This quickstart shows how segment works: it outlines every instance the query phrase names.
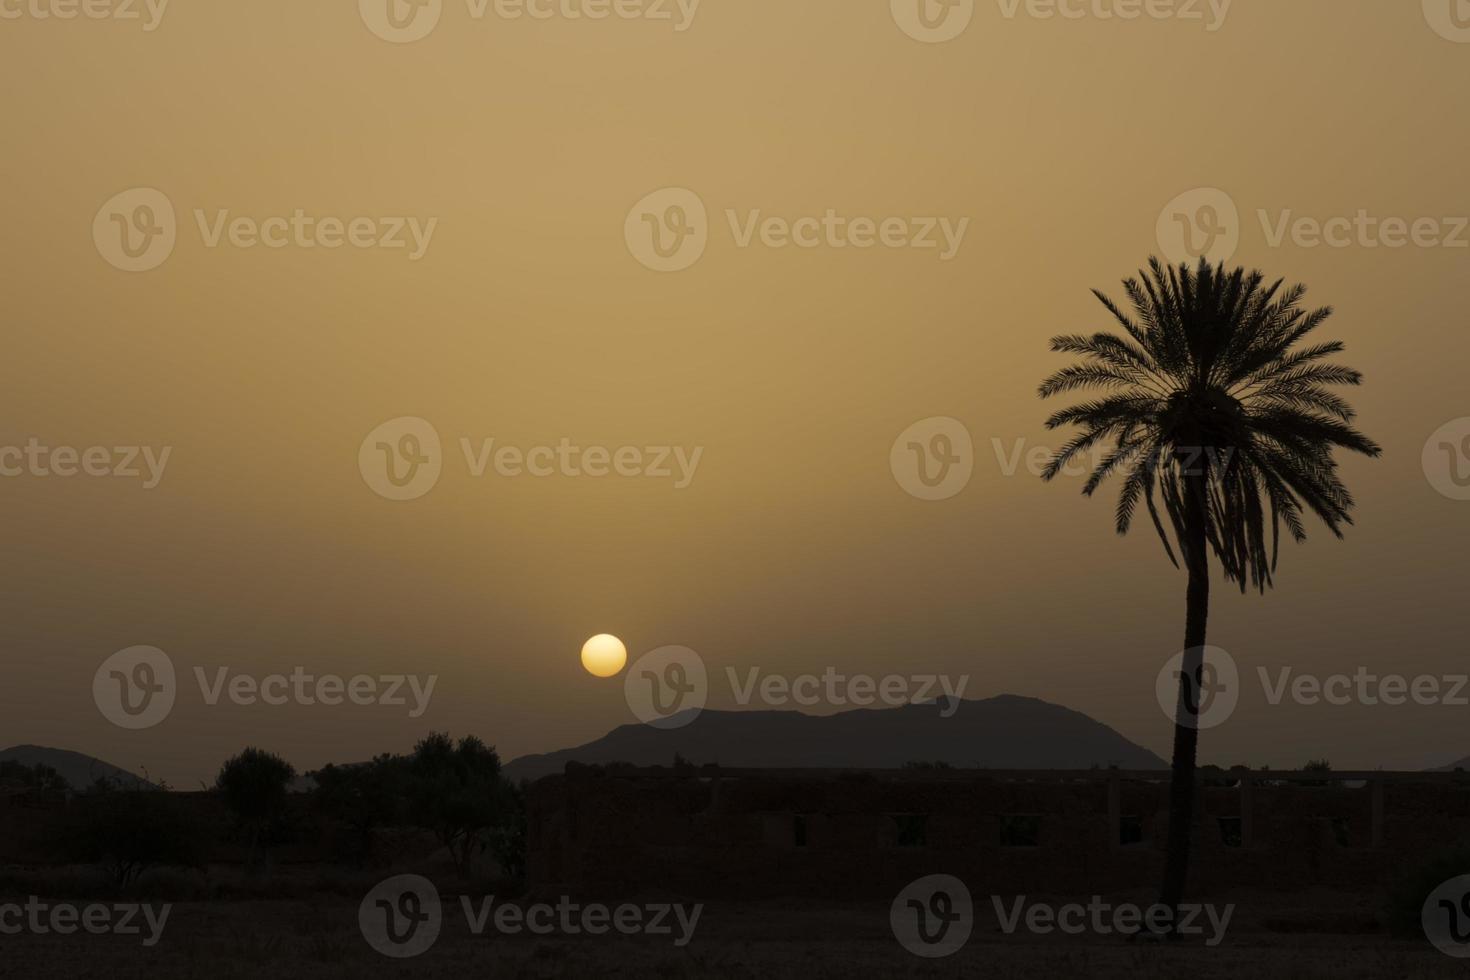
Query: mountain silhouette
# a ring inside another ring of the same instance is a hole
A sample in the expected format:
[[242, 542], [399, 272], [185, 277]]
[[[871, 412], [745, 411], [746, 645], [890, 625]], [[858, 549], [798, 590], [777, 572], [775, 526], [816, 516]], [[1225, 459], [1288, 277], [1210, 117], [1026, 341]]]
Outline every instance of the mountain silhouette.
[[[1083, 769], [1112, 766], [1124, 769], [1151, 770], [1168, 768], [1160, 757], [1123, 737], [1113, 729], [1081, 713], [1037, 699], [1004, 695], [984, 700], [961, 700], [958, 705], [925, 702], [888, 709], [857, 709], [820, 717], [795, 711], [702, 711], [684, 728], [662, 729], [639, 724], [625, 725], [586, 745], [545, 754], [521, 756], [505, 766], [506, 775], [515, 779], [533, 779], [562, 772], [567, 762], [671, 765], [676, 753], [693, 763], [753, 768], [900, 768], [909, 762], [945, 763], [958, 768], [1027, 769]], [[954, 712], [943, 718], [941, 709]]]
[[144, 788], [153, 786], [148, 781], [135, 774], [93, 757], [74, 751], [30, 745], [22, 745], [0, 750], [0, 762], [11, 761], [27, 766], [44, 765], [54, 770], [65, 779], [72, 789], [82, 791], [88, 789], [100, 778], [112, 779], [120, 788]]

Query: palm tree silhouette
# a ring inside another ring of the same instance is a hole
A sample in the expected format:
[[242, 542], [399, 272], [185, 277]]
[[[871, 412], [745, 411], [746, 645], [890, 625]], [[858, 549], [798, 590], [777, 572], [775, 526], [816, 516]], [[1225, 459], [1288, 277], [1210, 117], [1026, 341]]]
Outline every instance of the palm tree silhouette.
[[1297, 542], [1305, 540], [1304, 511], [1313, 512], [1338, 538], [1351, 522], [1352, 497], [1339, 477], [1334, 452], [1338, 446], [1376, 458], [1382, 450], [1352, 427], [1353, 409], [1329, 387], [1360, 384], [1359, 372], [1325, 362], [1344, 348], [1338, 341], [1295, 346], [1331, 315], [1331, 309], [1303, 310], [1304, 286], [1265, 285], [1261, 273], [1208, 265], [1168, 267], [1151, 258], [1148, 271], [1124, 281], [1132, 316], [1099, 291], [1092, 291], [1128, 334], [1065, 335], [1052, 340], [1053, 351], [1083, 356], [1082, 362], [1058, 371], [1039, 386], [1041, 398], [1087, 389], [1103, 389], [1102, 397], [1054, 413], [1045, 423], [1049, 429], [1076, 425], [1082, 430], [1052, 458], [1042, 476], [1049, 481], [1081, 453], [1096, 452], [1083, 493], [1089, 496], [1113, 473], [1123, 481], [1115, 513], [1117, 533], [1125, 535], [1142, 500], [1171, 561], [1180, 566], [1154, 497], [1157, 491], [1188, 575], [1185, 639], [1172, 759], [1168, 845], [1161, 901], [1171, 909], [1179, 907], [1186, 883], [1194, 806], [1199, 702], [1210, 588], [1210, 552], [1214, 554], [1227, 580], [1264, 591], [1273, 583], [1282, 524]]

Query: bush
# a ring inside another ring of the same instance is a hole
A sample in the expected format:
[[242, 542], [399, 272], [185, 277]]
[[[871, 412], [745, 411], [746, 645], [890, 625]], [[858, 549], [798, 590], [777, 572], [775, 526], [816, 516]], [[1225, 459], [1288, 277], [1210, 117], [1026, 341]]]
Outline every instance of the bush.
[[63, 823], [63, 849], [71, 860], [100, 865], [117, 888], [127, 889], [147, 870], [159, 866], [194, 868], [200, 867], [204, 836], [200, 820], [184, 800], [162, 788], [119, 789], [104, 781], [78, 798], [71, 818]]

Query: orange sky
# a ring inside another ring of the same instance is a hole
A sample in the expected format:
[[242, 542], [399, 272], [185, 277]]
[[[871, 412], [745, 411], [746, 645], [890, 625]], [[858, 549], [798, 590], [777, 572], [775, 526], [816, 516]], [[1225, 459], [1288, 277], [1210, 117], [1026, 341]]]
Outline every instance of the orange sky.
[[[1470, 247], [1454, 246], [1454, 218], [1470, 213], [1465, 177], [1470, 54], [1445, 6], [1305, 0], [1189, 4], [1205, 18], [1101, 18], [1116, 2], [1070, 3], [1080, 18], [1037, 17], [1026, 3], [975, 2], [967, 29], [941, 44], [908, 37], [885, 1], [709, 0], [659, 18], [509, 18], [445, 0], [432, 32], [402, 45], [375, 37], [352, 3], [166, 4], [158, 21], [37, 18], [50, 0], [0, 0], [6, 354], [0, 446], [170, 447], [161, 480], [23, 475], [0, 479], [5, 529], [0, 740], [71, 747], [190, 786], [248, 741], [284, 753], [301, 768], [404, 749], [430, 728], [479, 733], [509, 757], [584, 742], [630, 720], [619, 682], [589, 678], [576, 655], [588, 635], [616, 632], [635, 654], [666, 643], [693, 647], [716, 670], [968, 673], [967, 695], [1030, 694], [1086, 712], [1161, 754], [1172, 733], [1154, 701], [1154, 675], [1182, 636], [1184, 584], [1149, 533], [1114, 538], [1111, 499], [1082, 500], [1076, 478], [1048, 485], [1002, 464], [1018, 447], [1051, 446], [1035, 384], [1061, 362], [1045, 346], [1052, 334], [1108, 326], [1088, 288], [1111, 289], [1161, 247], [1156, 228], [1168, 202], [1196, 188], [1220, 188], [1239, 212], [1237, 261], [1307, 284], [1368, 384], [1352, 398], [1384, 459], [1345, 461], [1360, 523], [1342, 543], [1316, 528], [1307, 548], [1287, 547], [1275, 593], [1241, 598], [1217, 586], [1210, 635], [1248, 670], [1463, 672], [1462, 604], [1470, 505], [1436, 493], [1420, 462], [1431, 432], [1470, 413], [1465, 377]], [[184, 671], [414, 673], [440, 678], [426, 714], [357, 707], [208, 705], [193, 691], [155, 729], [119, 731], [92, 704], [93, 672], [113, 652], [139, 643], [163, 648]], [[1202, 747], [1206, 761], [1287, 767], [1324, 755], [1341, 767], [1436, 765], [1470, 753], [1465, 707], [1273, 707], [1255, 690]], [[470, 475], [459, 443], [701, 449], [692, 478]], [[894, 481], [888, 452], [904, 428], [935, 415], [961, 420], [976, 444], [971, 482], [945, 501], [915, 500]], [[403, 415], [427, 419], [443, 441], [442, 473], [427, 497], [393, 503], [366, 486], [357, 459], [369, 432]], [[176, 211], [174, 250], [150, 272], [120, 272], [93, 239], [99, 208], [131, 188], [157, 188]], [[679, 272], [647, 269], [624, 236], [636, 202], [669, 187], [691, 190], [705, 210], [703, 255]], [[1282, 221], [1359, 215], [1438, 222], [1446, 242], [1392, 248], [1272, 240]], [[928, 224], [939, 248], [836, 246], [820, 221], [830, 213], [908, 244]], [[307, 248], [286, 222], [299, 211], [330, 239], [367, 217], [358, 245]], [[789, 246], [769, 217], [818, 235], [817, 247]], [[244, 247], [259, 227], [284, 247]], [[406, 248], [378, 247], [398, 221]]]

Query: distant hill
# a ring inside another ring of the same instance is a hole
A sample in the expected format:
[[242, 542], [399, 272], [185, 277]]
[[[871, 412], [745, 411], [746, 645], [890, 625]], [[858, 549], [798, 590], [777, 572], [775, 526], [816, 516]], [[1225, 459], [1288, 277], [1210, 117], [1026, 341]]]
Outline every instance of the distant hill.
[[135, 774], [87, 755], [69, 750], [24, 745], [0, 750], [0, 762], [13, 761], [28, 766], [45, 765], [57, 771], [75, 791], [88, 789], [97, 779], [105, 777], [114, 780], [121, 786], [131, 788], [148, 787], [153, 784]]
[[823, 717], [792, 711], [704, 711], [688, 726], [669, 730], [631, 723], [585, 745], [545, 754], [523, 756], [507, 764], [504, 772], [513, 779], [531, 779], [562, 772], [567, 762], [594, 763], [625, 762], [640, 765], [670, 765], [676, 753], [695, 764], [717, 763], [733, 767], [801, 768], [900, 768], [907, 762], [945, 762], [954, 766], [1005, 769], [1087, 769], [1093, 766], [1143, 770], [1168, 768], [1162, 759], [1084, 714], [1036, 699], [1005, 695], [984, 700], [963, 700], [950, 718], [941, 717], [938, 704], [915, 704], [889, 709], [858, 709]]
[[1470, 771], [1470, 756], [1448, 765], [1437, 768], [1431, 771], [1440, 772], [1453, 772], [1457, 770], [1463, 770]]

